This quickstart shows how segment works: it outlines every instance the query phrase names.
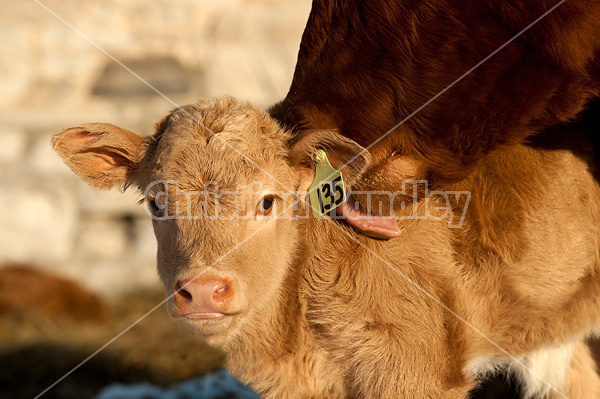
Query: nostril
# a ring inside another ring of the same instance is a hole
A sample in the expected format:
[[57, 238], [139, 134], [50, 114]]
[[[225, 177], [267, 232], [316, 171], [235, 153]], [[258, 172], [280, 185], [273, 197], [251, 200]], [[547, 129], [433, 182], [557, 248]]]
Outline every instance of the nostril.
[[179, 292], [181, 296], [185, 298], [186, 300], [190, 301], [192, 300], [192, 296], [189, 292], [184, 289], [181, 289]]
[[220, 294], [225, 293], [228, 289], [229, 288], [227, 284], [225, 284], [225, 285], [219, 288], [215, 291], [215, 294]]
[[192, 297], [191, 293], [187, 291], [181, 283], [182, 282], [177, 282], [176, 286], [175, 287], [175, 294], [180, 296], [187, 300], [188, 301], [192, 301]]
[[217, 303], [222, 304], [228, 301], [232, 297], [233, 293], [231, 288], [229, 284], [225, 283], [214, 288], [216, 288], [213, 292], [213, 293], [212, 297], [216, 304]]
[[197, 278], [189, 280], [180, 280], [175, 283], [173, 287], [173, 302], [175, 307], [181, 314], [204, 313], [222, 313], [234, 296], [235, 287], [231, 280], [220, 278], [203, 276], [203, 278]]

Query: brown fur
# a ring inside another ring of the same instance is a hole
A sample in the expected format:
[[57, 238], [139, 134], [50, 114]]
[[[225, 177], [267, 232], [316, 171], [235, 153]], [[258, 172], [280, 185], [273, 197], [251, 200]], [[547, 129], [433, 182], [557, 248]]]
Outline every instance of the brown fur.
[[[312, 10], [303, 36], [293, 81], [285, 100], [271, 109], [271, 114], [284, 124], [299, 131], [306, 129], [338, 129], [341, 134], [364, 146], [372, 143], [558, 3], [547, 0], [518, 0], [514, 1], [480, 0], [455, 1], [445, 0], [314, 0]], [[388, 163], [390, 157], [410, 158], [419, 164], [419, 177], [437, 183], [461, 180], [469, 174], [483, 157], [497, 149], [519, 143], [546, 127], [575, 117], [589, 99], [598, 95], [600, 87], [600, 2], [596, 0], [566, 2], [374, 146], [370, 151], [373, 157], [371, 169], [363, 178], [367, 188], [398, 187], [404, 172], [404, 164]]]
[[[230, 220], [188, 219], [153, 220], [158, 245], [158, 270], [168, 294], [176, 282], [201, 273], [234, 281], [235, 297], [228, 303], [230, 316], [220, 323], [187, 320], [193, 330], [228, 351], [228, 364], [233, 373], [268, 398], [465, 398], [481, 377], [498, 365], [515, 363], [503, 350], [545, 373], [542, 377], [576, 397], [579, 384], [591, 377], [590, 363], [578, 347], [570, 372], [571, 349], [600, 325], [599, 227], [600, 190], [584, 163], [570, 152], [513, 145], [484, 158], [464, 181], [444, 188], [470, 190], [472, 197], [462, 229], [449, 228], [447, 219], [412, 219], [399, 221], [403, 235], [388, 241], [372, 240], [327, 217], [292, 220], [273, 217], [291, 205], [285, 200], [277, 200], [272, 216]], [[155, 135], [136, 145], [122, 129], [105, 125], [99, 128], [116, 157], [138, 153], [141, 160], [130, 167], [125, 175], [142, 190], [157, 179], [179, 181], [179, 191], [169, 187], [168, 211], [176, 212], [175, 201], [187, 201], [183, 190], [201, 190], [207, 180], [217, 181], [222, 190], [257, 180], [274, 189], [294, 190], [312, 180], [290, 158], [299, 148], [288, 149], [291, 137], [263, 112], [229, 98], [202, 101], [175, 111], [158, 124]], [[58, 132], [53, 140], [54, 147], [76, 149], [62, 157], [86, 180], [96, 177], [97, 162], [82, 157], [97, 153], [92, 139], [89, 148], [72, 147], [70, 140], [81, 141], [81, 134], [96, 137], [95, 127], [87, 125]], [[252, 215], [262, 193], [240, 194], [242, 215]], [[557, 358], [564, 372], [557, 376], [536, 359]], [[343, 139], [327, 133], [327, 146], [333, 159]], [[548, 390], [544, 384], [524, 378], [531, 390]], [[418, 201], [419, 210], [434, 206], [434, 201]], [[316, 139], [308, 141], [321, 143], [322, 132], [314, 132]], [[397, 208], [395, 213], [400, 216], [413, 210]], [[192, 210], [199, 211], [199, 203], [191, 201]], [[115, 170], [123, 177], [118, 163]], [[307, 205], [301, 201], [299, 212]]]
[[29, 312], [37, 313], [53, 318], [58, 317], [83, 322], [101, 324], [106, 322], [106, 312], [104, 304], [98, 296], [74, 282], [27, 266], [19, 265], [6, 265], [0, 268], [0, 315]]
[[565, 385], [565, 393], [568, 398], [596, 399], [600, 397], [600, 379], [598, 375], [597, 368], [589, 347], [582, 343], [577, 346], [574, 352], [571, 367], [567, 373]]

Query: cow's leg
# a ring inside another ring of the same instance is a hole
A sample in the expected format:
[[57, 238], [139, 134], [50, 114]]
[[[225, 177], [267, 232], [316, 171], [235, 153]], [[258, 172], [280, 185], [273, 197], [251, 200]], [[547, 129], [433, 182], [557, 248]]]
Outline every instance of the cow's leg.
[[[522, 399], [531, 399], [535, 398], [554, 399], [566, 398], [573, 399], [588, 399], [600, 397], [600, 379], [597, 373], [596, 366], [588, 346], [582, 341], [575, 341], [564, 344], [543, 348], [528, 354], [524, 357], [521, 363], [497, 361], [484, 362], [480, 361], [471, 365], [471, 370], [479, 375], [479, 379], [488, 372], [500, 369], [504, 369], [511, 375], [518, 385]], [[475, 370], [476, 363], [480, 370]], [[496, 363], [495, 367], [492, 363]]]
[[584, 344], [580, 342], [574, 341], [563, 344], [546, 347], [529, 353], [523, 358], [522, 363], [512, 362], [509, 367], [509, 372], [514, 376], [520, 386], [523, 399], [536, 398], [565, 398], [564, 392], [566, 379], [567, 374], [571, 366], [571, 362], [576, 349], [580, 345]]
[[564, 390], [564, 394], [570, 399], [592, 399], [600, 398], [600, 377], [598, 374], [596, 364], [593, 358], [589, 347], [582, 342], [577, 345], [573, 356], [570, 367], [567, 373]]
[[403, 399], [408, 398], [437, 399], [464, 399], [468, 397], [470, 391], [475, 385], [475, 381], [462, 373], [450, 371], [452, 367], [448, 359], [452, 357], [449, 353], [440, 352], [436, 355], [426, 356], [416, 348], [407, 347], [391, 340], [384, 343], [381, 336], [372, 336], [362, 342], [361, 346], [354, 352], [350, 361], [353, 372], [353, 397], [362, 398], [392, 398]]

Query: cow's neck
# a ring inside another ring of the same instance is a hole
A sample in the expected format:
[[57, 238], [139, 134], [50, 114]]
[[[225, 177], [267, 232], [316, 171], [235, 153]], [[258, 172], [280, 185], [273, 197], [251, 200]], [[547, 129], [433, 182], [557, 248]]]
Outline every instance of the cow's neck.
[[[264, 384], [265, 379], [277, 379], [286, 374], [296, 375], [300, 371], [297, 362], [311, 350], [312, 342], [306, 320], [306, 307], [301, 296], [303, 280], [302, 274], [306, 260], [306, 255], [310, 250], [302, 239], [295, 259], [284, 280], [279, 298], [276, 302], [272, 303], [265, 312], [261, 313], [260, 322], [245, 326], [244, 331], [225, 349], [228, 354], [228, 366], [234, 375], [243, 381], [248, 382], [255, 388], [261, 390], [257, 384]], [[278, 381], [269, 381], [269, 385], [278, 386]], [[289, 385], [290, 381], [286, 380], [281, 382]]]

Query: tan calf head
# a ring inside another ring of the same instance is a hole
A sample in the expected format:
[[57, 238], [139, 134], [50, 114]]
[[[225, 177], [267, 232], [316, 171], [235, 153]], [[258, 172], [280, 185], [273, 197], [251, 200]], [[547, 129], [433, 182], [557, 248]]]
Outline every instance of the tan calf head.
[[[137, 185], [145, 195], [158, 244], [158, 270], [168, 294], [172, 294], [169, 304], [170, 313], [183, 318], [202, 335], [220, 342], [237, 334], [248, 321], [256, 322], [275, 312], [286, 274], [294, 264], [302, 234], [302, 222], [313, 217], [307, 211], [303, 195], [314, 178], [312, 155], [318, 147], [326, 149], [333, 165], [340, 165], [361, 153], [361, 147], [331, 131], [313, 131], [293, 140], [267, 114], [229, 98], [206, 100], [175, 110], [158, 123], [154, 135], [144, 138], [134, 133], [110, 124], [86, 124], [64, 129], [53, 136], [52, 145], [70, 167], [85, 181], [95, 187], [105, 189], [117, 186]], [[360, 175], [369, 162], [368, 154], [363, 154], [343, 170], [345, 182], [350, 184]]]

